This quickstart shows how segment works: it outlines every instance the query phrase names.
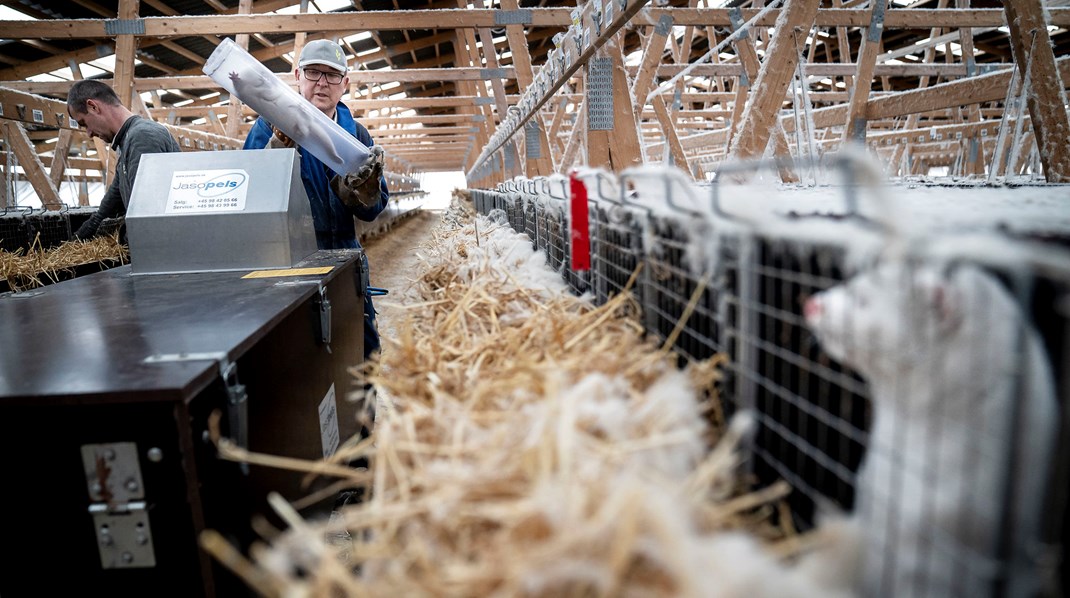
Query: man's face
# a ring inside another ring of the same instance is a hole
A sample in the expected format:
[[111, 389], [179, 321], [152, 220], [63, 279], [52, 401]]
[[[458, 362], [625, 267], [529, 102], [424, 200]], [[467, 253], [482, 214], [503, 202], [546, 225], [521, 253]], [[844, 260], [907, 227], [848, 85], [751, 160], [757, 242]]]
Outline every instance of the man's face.
[[[297, 78], [302, 96], [327, 115], [333, 117], [338, 102], [348, 87], [349, 81], [348, 76], [333, 68], [323, 65], [310, 65], [295, 70], [295, 77]], [[336, 83], [331, 83], [328, 79], [336, 80], [341, 75], [341, 80]]]
[[68, 109], [69, 116], [78, 122], [80, 127], [84, 129], [90, 137], [98, 137], [109, 143], [113, 141], [116, 131], [111, 130], [103, 111], [105, 109], [104, 105], [93, 99], [86, 100], [86, 108], [85, 112], [79, 112]]

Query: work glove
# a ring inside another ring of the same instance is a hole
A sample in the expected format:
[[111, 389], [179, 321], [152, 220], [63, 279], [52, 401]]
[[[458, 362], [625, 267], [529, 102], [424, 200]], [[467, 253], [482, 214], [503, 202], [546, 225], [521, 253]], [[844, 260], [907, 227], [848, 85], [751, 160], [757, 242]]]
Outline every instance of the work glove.
[[103, 218], [98, 211], [92, 214], [78, 229], [74, 234], [74, 238], [78, 240], [88, 240], [95, 236], [103, 220]]
[[279, 129], [273, 125], [271, 126], [273, 133], [272, 137], [269, 140], [267, 147], [272, 149], [287, 148], [292, 148], [296, 146], [293, 140]]
[[383, 173], [384, 155], [381, 146], [372, 146], [363, 163], [351, 172], [344, 176], [336, 175], [330, 180], [330, 186], [332, 190], [346, 206], [354, 208], [361, 207], [370, 208], [376, 206], [380, 200], [380, 179]]

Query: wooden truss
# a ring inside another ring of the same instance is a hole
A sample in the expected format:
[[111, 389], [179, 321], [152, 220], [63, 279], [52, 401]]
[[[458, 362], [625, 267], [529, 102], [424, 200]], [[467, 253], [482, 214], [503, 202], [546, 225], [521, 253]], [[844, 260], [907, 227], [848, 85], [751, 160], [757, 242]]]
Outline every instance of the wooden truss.
[[[640, 164], [669, 163], [700, 179], [711, 175], [724, 160], [779, 155], [784, 181], [798, 180], [791, 160], [814, 158], [858, 142], [882, 157], [894, 175], [926, 174], [934, 167], [959, 176], [1002, 177], [1028, 172], [1052, 182], [1070, 182], [1070, 137], [1065, 90], [1070, 78], [1067, 50], [1070, 8], [1045, 7], [1040, 0], [1020, 0], [998, 8], [972, 8], [969, 0], [752, 0], [730, 9], [717, 0], [675, 0], [658, 7], [641, 0], [607, 0], [524, 9], [516, 0], [394, 2], [405, 10], [370, 10], [372, 2], [353, 2], [353, 9], [327, 14], [311, 14], [300, 0], [213, 0], [209, 15], [181, 15], [164, 0], [119, 0], [108, 5], [86, 0], [74, 3], [92, 15], [58, 19], [39, 11], [37, 21], [1, 21], [0, 30], [28, 53], [24, 58], [0, 51], [0, 119], [4, 148], [46, 205], [56, 205], [56, 185], [63, 180], [106, 180], [109, 149], [71, 126], [62, 101], [71, 82], [38, 76], [68, 70], [70, 79], [82, 78], [81, 64], [114, 54], [114, 72], [106, 77], [136, 112], [170, 125], [185, 150], [238, 148], [256, 116], [200, 72], [209, 52], [229, 35], [286, 80], [292, 82], [292, 54], [313, 38], [340, 39], [354, 58], [347, 103], [386, 151], [399, 183], [416, 188], [420, 171], [462, 170], [472, 186], [490, 186], [516, 175], [545, 176], [586, 164], [619, 170]], [[4, 4], [33, 13], [21, 0], [3, 0]], [[274, 14], [274, 10], [300, 6], [296, 14]]]

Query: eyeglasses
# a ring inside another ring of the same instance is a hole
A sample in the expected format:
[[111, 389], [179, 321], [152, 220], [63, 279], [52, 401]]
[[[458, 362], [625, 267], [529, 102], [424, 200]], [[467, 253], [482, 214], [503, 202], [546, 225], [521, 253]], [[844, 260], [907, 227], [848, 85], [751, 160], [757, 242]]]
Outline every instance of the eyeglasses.
[[305, 68], [303, 71], [305, 78], [311, 81], [319, 81], [321, 77], [325, 77], [328, 84], [332, 84], [332, 85], [341, 83], [344, 75], [337, 73], [329, 73], [309, 68]]

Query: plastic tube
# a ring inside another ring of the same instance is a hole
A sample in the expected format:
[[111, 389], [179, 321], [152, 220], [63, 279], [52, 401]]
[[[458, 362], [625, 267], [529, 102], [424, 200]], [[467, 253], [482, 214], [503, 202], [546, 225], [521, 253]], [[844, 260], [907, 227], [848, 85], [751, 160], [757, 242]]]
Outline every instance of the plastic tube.
[[258, 61], [230, 39], [224, 39], [206, 61], [203, 72], [300, 145], [309, 151], [335, 172], [343, 175], [355, 170], [369, 153], [368, 148], [281, 80]]

